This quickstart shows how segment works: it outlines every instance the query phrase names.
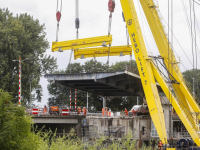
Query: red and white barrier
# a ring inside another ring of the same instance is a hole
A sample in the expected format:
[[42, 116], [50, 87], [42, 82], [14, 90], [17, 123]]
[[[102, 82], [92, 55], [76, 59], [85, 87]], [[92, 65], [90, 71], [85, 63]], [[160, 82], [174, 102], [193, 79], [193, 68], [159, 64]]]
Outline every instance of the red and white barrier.
[[18, 100], [18, 105], [21, 106], [21, 57], [19, 57], [19, 87]]
[[37, 115], [37, 114], [42, 113], [42, 110], [37, 108], [33, 108], [32, 110], [32, 114]]
[[77, 101], [77, 89], [75, 89], [75, 109], [76, 111]]
[[69, 109], [62, 109], [62, 115], [69, 115]]

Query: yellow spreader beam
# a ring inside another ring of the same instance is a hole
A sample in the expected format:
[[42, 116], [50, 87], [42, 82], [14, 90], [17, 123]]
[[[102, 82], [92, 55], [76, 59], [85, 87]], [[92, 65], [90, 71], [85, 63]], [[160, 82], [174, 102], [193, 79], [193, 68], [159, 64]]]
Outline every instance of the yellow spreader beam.
[[132, 55], [132, 46], [127, 46], [128, 45], [124, 46], [120, 46], [104, 47], [93, 48], [79, 49], [74, 51], [74, 60], [76, 60], [78, 58], [82, 58], [97, 57], [101, 57], [108, 56], [108, 52], [109, 54], [109, 56], [117, 56]]
[[108, 45], [112, 43], [112, 35], [105, 35], [107, 36], [103, 36], [87, 38], [73, 40], [57, 42], [56, 41], [52, 42], [52, 52], [58, 51], [69, 50], [74, 49], [74, 50], [76, 49], [88, 47], [93, 47], [97, 46]]

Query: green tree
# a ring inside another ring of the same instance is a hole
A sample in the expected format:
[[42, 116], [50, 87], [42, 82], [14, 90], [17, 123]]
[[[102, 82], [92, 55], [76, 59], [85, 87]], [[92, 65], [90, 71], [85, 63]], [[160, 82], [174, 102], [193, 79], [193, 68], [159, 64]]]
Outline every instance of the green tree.
[[200, 102], [200, 90], [199, 92], [200, 86], [200, 72], [199, 68], [198, 70], [194, 69], [196, 70], [191, 69], [193, 70], [188, 70], [184, 72], [183, 73], [184, 76], [186, 80], [186, 83], [192, 93], [193, 91], [193, 77], [194, 79], [194, 87], [195, 95], [198, 99], [199, 104]]
[[114, 65], [113, 63], [109, 70], [112, 71], [122, 71], [126, 70], [130, 72], [132, 72], [136, 74], [139, 74], [137, 67], [136, 61], [134, 60], [130, 61], [126, 61], [116, 62]]
[[86, 61], [83, 66], [84, 68], [84, 72], [87, 73], [99, 72], [103, 72], [107, 71], [108, 67], [107, 65], [97, 61], [94, 59], [89, 60], [91, 61]]
[[49, 48], [49, 44], [46, 38], [45, 39], [46, 33], [44, 32], [45, 26], [40, 24], [38, 19], [35, 19], [26, 13], [15, 16], [11, 13], [10, 13], [8, 9], [0, 9], [0, 69], [0, 83], [1, 87], [4, 91], [11, 92], [13, 98], [13, 102], [18, 101], [18, 82], [19, 78], [18, 77], [19, 71], [18, 64], [20, 63], [12, 60], [18, 60], [20, 56], [22, 60], [27, 59], [30, 59], [22, 62], [22, 74], [21, 78], [22, 92], [22, 101], [25, 105], [30, 99], [30, 87], [29, 89], [30, 84], [29, 80], [32, 79], [32, 89], [37, 95], [37, 100], [41, 101], [42, 92], [41, 87], [39, 83], [41, 75], [47, 73], [52, 73], [57, 66], [55, 58], [44, 54], [47, 48]]
[[32, 132], [31, 130], [32, 122], [31, 117], [25, 115], [25, 108], [21, 107], [18, 107], [18, 106], [11, 103], [12, 96], [7, 92], [2, 92], [4, 91], [0, 90], [0, 150], [11, 150], [18, 149], [25, 150], [23, 149], [32, 150], [37, 150], [39, 145], [38, 141], [37, 143], [39, 137]]

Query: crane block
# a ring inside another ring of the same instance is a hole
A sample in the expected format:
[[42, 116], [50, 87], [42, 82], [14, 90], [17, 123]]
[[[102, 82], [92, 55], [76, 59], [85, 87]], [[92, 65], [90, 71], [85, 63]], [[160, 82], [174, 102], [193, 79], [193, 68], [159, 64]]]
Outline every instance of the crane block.
[[112, 35], [105, 35], [107, 36], [102, 36], [87, 38], [73, 40], [57, 42], [56, 41], [52, 42], [52, 52], [59, 51], [59, 49], [66, 50], [76, 49], [89, 47], [102, 46], [108, 45], [112, 43]]
[[132, 46], [127, 46], [127, 45], [125, 46], [120, 46], [104, 47], [95, 48], [83, 49], [78, 49], [74, 51], [74, 60], [76, 60], [77, 58], [81, 58], [85, 57], [83, 58], [96, 57], [101, 57], [108, 56], [108, 52], [109, 54], [109, 56], [117, 56], [132, 55]]

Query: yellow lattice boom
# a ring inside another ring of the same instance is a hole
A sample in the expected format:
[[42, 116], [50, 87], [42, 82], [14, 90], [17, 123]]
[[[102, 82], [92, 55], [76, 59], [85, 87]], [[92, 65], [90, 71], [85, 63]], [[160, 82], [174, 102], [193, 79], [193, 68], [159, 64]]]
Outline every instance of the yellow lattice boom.
[[105, 35], [107, 36], [102, 36], [87, 38], [73, 40], [57, 42], [56, 41], [52, 42], [52, 52], [58, 51], [69, 50], [74, 49], [74, 50], [76, 49], [88, 47], [93, 47], [97, 46], [108, 45], [112, 43], [112, 35]]
[[74, 51], [74, 60], [76, 60], [78, 58], [82, 58], [97, 57], [101, 57], [108, 56], [109, 53], [109, 56], [117, 56], [132, 55], [132, 46], [128, 45], [125, 46], [116, 46], [106, 47], [90, 48], [82, 49], [78, 49]]

